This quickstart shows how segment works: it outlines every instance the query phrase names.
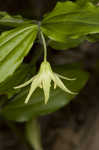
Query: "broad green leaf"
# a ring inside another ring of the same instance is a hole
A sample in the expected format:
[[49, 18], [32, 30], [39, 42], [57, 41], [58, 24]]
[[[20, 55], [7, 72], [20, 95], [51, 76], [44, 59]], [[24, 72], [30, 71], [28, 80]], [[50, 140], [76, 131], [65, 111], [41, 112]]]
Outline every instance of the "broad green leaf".
[[76, 47], [80, 45], [80, 44], [87, 38], [83, 37], [78, 39], [74, 39], [68, 38], [69, 39], [65, 40], [65, 43], [61, 42], [57, 42], [52, 40], [49, 42], [49, 44], [53, 49], [60, 50], [67, 50], [67, 49]]
[[29, 25], [25, 25], [9, 31], [2, 33], [2, 35], [0, 37], [0, 83], [7, 79], [10, 75], [11, 76], [18, 67], [22, 62], [25, 56], [27, 55], [31, 48], [36, 37], [38, 28], [37, 25], [33, 25], [31, 24]]
[[91, 2], [95, 3], [93, 4], [98, 4], [99, 2], [99, 0], [91, 0]]
[[[22, 83], [23, 81], [24, 83], [29, 76], [30, 78], [31, 71], [31, 67], [27, 64], [22, 64], [14, 73], [14, 74], [2, 83], [0, 85], [0, 95], [5, 94], [3, 95], [8, 95], [8, 97], [12, 97], [14, 94], [19, 92], [21, 90], [15, 90], [14, 87]], [[34, 71], [35, 73], [35, 67], [34, 69], [33, 67], [32, 72]]]
[[99, 33], [95, 34], [89, 35], [88, 34], [87, 39], [90, 43], [91, 42], [99, 42]]
[[77, 4], [81, 6], [84, 6], [88, 3], [86, 2], [90, 2], [90, 0], [76, 0]]
[[0, 95], [0, 107], [4, 106], [2, 105], [5, 104], [8, 100], [8, 98], [4, 95]]
[[99, 0], [76, 0], [76, 1], [80, 6], [84, 6], [88, 3], [86, 2], [93, 2], [91, 3], [97, 4], [99, 1]]
[[[24, 102], [26, 97], [28, 93], [28, 88], [24, 88], [22, 92], [12, 99], [10, 100], [8, 105], [3, 108], [1, 114], [9, 120], [20, 121], [27, 121], [33, 118], [34, 117], [41, 115], [45, 115], [55, 111], [67, 104], [75, 97], [75, 95], [71, 95], [65, 92], [58, 88], [57, 87], [55, 91], [52, 87], [50, 94], [50, 98], [47, 104], [44, 103], [44, 95], [42, 90], [41, 89], [37, 89], [33, 94], [28, 104], [25, 104]], [[78, 68], [74, 67], [71, 65], [66, 65], [64, 66], [59, 66], [54, 69], [54, 71], [60, 73], [65, 76], [70, 77], [76, 77], [76, 80], [74, 81], [68, 81], [64, 80], [64, 83], [70, 90], [78, 92], [83, 88], [88, 79], [88, 73], [87, 73], [83, 71]]]
[[32, 23], [32, 20], [25, 19], [20, 16], [12, 16], [10, 15], [6, 12], [1, 12], [0, 10], [0, 31], [1, 31], [5, 29], [13, 28], [18, 26], [27, 24]]
[[81, 7], [76, 3], [68, 1], [66, 2], [58, 2], [56, 6], [53, 11], [46, 15], [45, 16], [42, 22], [41, 29], [45, 34], [46, 35], [51, 39], [55, 41], [61, 42], [65, 42], [68, 38], [69, 37], [72, 39], [77, 39], [80, 37], [85, 35], [99, 33], [99, 7], [97, 6], [95, 6], [91, 3], [87, 3], [85, 7]]

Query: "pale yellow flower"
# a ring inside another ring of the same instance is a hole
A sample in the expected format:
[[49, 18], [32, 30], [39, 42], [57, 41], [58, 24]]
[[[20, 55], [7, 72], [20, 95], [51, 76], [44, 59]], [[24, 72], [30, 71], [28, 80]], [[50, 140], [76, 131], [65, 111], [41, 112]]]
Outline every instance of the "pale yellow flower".
[[50, 62], [45, 61], [47, 62], [42, 62], [41, 67], [40, 65], [40, 69], [37, 75], [36, 75], [26, 82], [21, 85], [20, 85], [16, 87], [15, 88], [15, 89], [24, 87], [31, 83], [31, 86], [28, 94], [26, 98], [25, 103], [29, 103], [28, 102], [31, 96], [36, 89], [38, 87], [43, 88], [45, 99], [45, 103], [47, 103], [49, 98], [51, 83], [52, 80], [54, 83], [54, 88], [58, 87], [57, 86], [66, 92], [70, 94], [77, 94], [77, 93], [70, 91], [64, 84], [61, 80], [60, 78], [68, 80], [74, 80], [76, 79], [71, 79], [58, 74], [53, 72], [49, 63]]

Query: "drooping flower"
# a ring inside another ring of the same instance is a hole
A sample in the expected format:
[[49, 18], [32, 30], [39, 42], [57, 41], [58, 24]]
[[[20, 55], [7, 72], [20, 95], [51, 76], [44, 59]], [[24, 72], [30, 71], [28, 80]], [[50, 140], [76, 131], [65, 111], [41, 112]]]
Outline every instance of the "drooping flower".
[[74, 80], [76, 79], [71, 79], [58, 74], [53, 72], [50, 65], [48, 61], [45, 61], [41, 63], [40, 69], [37, 75], [36, 75], [26, 82], [16, 87], [15, 88], [15, 89], [24, 87], [31, 83], [30, 89], [25, 101], [25, 103], [29, 103], [28, 102], [31, 96], [36, 89], [38, 87], [42, 88], [44, 92], [45, 99], [45, 103], [47, 103], [49, 98], [51, 83], [52, 80], [54, 83], [54, 88], [58, 87], [57, 86], [66, 92], [70, 94], [76, 94], [76, 93], [69, 90], [64, 84], [60, 78], [68, 80]]

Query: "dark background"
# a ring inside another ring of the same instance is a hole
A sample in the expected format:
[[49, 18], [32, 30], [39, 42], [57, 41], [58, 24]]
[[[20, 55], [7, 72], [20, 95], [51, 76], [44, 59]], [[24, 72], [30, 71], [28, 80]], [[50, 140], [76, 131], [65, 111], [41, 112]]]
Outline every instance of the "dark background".
[[[45, 150], [99, 150], [99, 94], [99, 43], [92, 43], [92, 44], [86, 41], [78, 47], [76, 48], [71, 49], [68, 51], [58, 51], [58, 52], [49, 48], [48, 48], [50, 52], [50, 56], [49, 58], [51, 62], [60, 64], [78, 62], [78, 63], [82, 62], [85, 66], [85, 70], [89, 72], [90, 76], [89, 80], [87, 84], [76, 98], [67, 106], [56, 112], [51, 115], [46, 116], [40, 118], [40, 122], [42, 131], [42, 138], [44, 149]], [[40, 20], [42, 18], [43, 14], [50, 11], [55, 5], [58, 0], [0, 0], [0, 10], [10, 12], [8, 13], [16, 15], [20, 14], [28, 18], [32, 18]], [[3, 121], [5, 120], [0, 119], [0, 150], [27, 150], [31, 149], [31, 148], [27, 146], [24, 142], [17, 137], [15, 133], [13, 133], [14, 129], [10, 124], [8, 121]], [[18, 127], [19, 125], [19, 129], [24, 127], [24, 124], [17, 124]], [[11, 127], [12, 129], [9, 128]]]

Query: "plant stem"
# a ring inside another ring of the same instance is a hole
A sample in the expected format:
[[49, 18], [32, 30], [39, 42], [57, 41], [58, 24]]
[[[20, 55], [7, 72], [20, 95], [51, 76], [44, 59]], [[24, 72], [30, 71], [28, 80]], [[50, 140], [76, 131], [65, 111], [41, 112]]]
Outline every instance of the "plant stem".
[[40, 32], [41, 34], [41, 36], [44, 48], [44, 62], [48, 61], [47, 60], [47, 51], [46, 42], [44, 36], [42, 32]]
[[27, 139], [30, 144], [33, 149], [34, 147], [34, 150], [43, 150], [42, 146], [41, 139], [40, 127], [38, 122], [37, 119], [32, 119], [32, 120], [26, 123], [26, 135]]

